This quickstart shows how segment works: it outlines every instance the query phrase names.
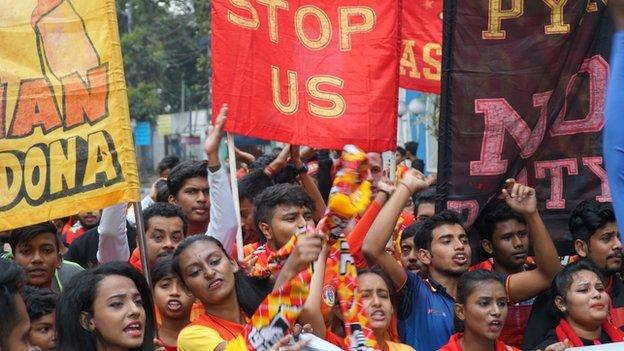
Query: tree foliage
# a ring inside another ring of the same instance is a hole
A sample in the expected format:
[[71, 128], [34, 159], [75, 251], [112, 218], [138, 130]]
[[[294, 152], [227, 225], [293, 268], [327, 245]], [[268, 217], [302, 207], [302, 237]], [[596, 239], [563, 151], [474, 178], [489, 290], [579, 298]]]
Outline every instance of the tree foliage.
[[208, 104], [210, 65], [208, 56], [210, 13], [210, 0], [117, 0], [117, 8], [131, 116], [138, 120], [152, 120], [160, 113], [180, 111], [182, 106], [181, 92], [183, 81], [185, 86], [185, 109], [207, 108]]

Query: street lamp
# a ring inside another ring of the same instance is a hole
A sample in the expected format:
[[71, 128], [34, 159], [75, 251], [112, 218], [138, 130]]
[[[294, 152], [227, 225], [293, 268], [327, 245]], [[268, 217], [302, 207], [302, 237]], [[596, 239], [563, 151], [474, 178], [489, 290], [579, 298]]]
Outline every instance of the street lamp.
[[411, 100], [407, 106], [407, 109], [412, 113], [416, 115], [419, 115], [425, 112], [425, 106], [421, 100], [420, 98], [415, 98]]

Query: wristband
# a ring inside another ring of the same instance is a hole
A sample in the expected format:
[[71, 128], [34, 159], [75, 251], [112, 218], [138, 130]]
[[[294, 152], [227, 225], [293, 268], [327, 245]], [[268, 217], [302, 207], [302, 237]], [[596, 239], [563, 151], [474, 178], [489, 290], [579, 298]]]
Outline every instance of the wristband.
[[391, 197], [391, 195], [388, 191], [378, 188], [377, 187], [377, 191], [382, 193], [386, 195], [388, 199], [389, 198]]
[[298, 174], [308, 173], [308, 169], [309, 170], [306, 164], [304, 164], [300, 167], [296, 169], [298, 170], [296, 170]]
[[399, 182], [399, 185], [402, 185], [406, 187], [407, 188], [409, 193], [411, 194], [414, 192], [408, 187], [410, 186], [408, 186], [403, 182]]

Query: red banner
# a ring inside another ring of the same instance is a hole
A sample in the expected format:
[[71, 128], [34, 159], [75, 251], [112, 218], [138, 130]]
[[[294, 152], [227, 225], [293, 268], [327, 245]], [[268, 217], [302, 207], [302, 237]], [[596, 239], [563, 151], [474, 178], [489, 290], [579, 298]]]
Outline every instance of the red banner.
[[440, 94], [441, 88], [440, 80], [441, 76], [442, 48], [442, 0], [416, 0], [414, 1], [404, 2], [402, 13], [402, 48], [400, 64], [400, 87], [430, 93]]
[[355, 144], [368, 151], [390, 150], [396, 147], [396, 122], [398, 94], [399, 0], [299, 0], [295, 1], [277, 0], [213, 0], [212, 12], [213, 103], [215, 117], [221, 103], [228, 103], [230, 107], [226, 130], [238, 134], [314, 147], [340, 149], [346, 144]]

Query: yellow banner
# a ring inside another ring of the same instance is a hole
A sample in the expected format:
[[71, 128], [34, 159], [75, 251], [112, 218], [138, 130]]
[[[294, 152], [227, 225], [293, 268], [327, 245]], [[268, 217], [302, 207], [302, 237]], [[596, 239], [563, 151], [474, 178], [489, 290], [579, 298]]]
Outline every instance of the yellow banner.
[[99, 209], [115, 203], [139, 200], [139, 183], [130, 121], [114, 0], [0, 0], [0, 231], [23, 226], [74, 214], [80, 211]]

